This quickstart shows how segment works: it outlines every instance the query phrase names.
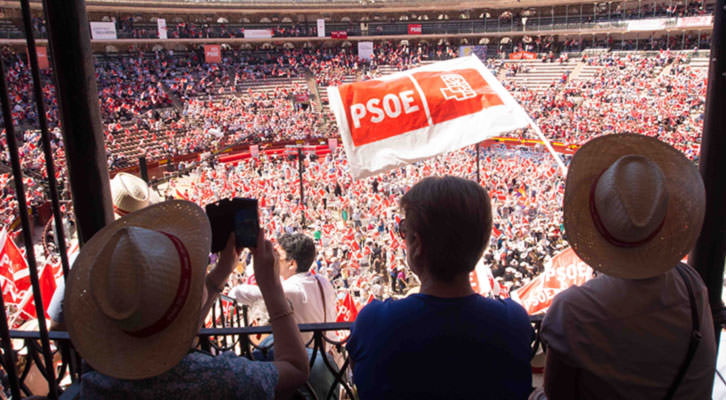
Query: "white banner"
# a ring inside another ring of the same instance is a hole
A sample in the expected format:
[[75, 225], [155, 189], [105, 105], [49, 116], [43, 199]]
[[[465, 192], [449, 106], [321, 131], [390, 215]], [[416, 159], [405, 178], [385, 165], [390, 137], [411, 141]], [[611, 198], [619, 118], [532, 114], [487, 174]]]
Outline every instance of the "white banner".
[[257, 158], [259, 154], [259, 145], [251, 145], [249, 148], [249, 152], [251, 157], [253, 158]]
[[325, 20], [323, 19], [317, 19], [317, 36], [320, 37], [325, 37]]
[[373, 42], [366, 42], [360, 41], [362, 42], [358, 42], [358, 57], [362, 59], [370, 60], [372, 59], [373, 49]]
[[244, 38], [247, 39], [267, 39], [272, 38], [272, 31], [269, 29], [245, 29], [244, 32]]
[[654, 31], [661, 30], [665, 29], [668, 19], [664, 18], [659, 18], [655, 19], [651, 19], [635, 20], [627, 21], [627, 31]]
[[117, 39], [116, 27], [114, 22], [90, 22], [91, 34], [91, 38], [94, 39], [108, 40]]
[[474, 144], [500, 133], [524, 127], [529, 124], [529, 118], [523, 109], [488, 70], [476, 56], [469, 56], [436, 63], [376, 79], [328, 88], [331, 109], [335, 116], [353, 177], [357, 179], [373, 175], [390, 169]]
[[157, 23], [158, 33], [159, 39], [167, 39], [167, 27], [166, 22], [164, 18], [157, 18]]
[[713, 15], [708, 15], [706, 16], [702, 16], [682, 17], [678, 18], [677, 27], [690, 27], [711, 26], [713, 23]]

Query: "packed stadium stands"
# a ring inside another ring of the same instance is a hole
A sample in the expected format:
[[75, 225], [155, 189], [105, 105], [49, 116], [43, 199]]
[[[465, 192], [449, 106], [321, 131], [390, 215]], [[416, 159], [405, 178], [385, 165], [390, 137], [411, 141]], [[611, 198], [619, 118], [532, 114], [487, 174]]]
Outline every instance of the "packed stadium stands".
[[[259, 198], [261, 222], [271, 237], [298, 230], [314, 237], [320, 248], [312, 270], [330, 279], [339, 294], [348, 294], [360, 305], [372, 296], [379, 299], [402, 295], [419, 285], [414, 275], [405, 269], [405, 251], [399, 237], [398, 201], [403, 193], [424, 176], [450, 174], [479, 180], [493, 199], [494, 232], [483, 258], [493, 279], [489, 290], [502, 295], [520, 288], [541, 273], [556, 254], [567, 247], [561, 222], [564, 177], [531, 128], [509, 132], [476, 148], [464, 149], [361, 180], [352, 180], [325, 88], [368, 79], [455, 57], [474, 46], [484, 49], [483, 62], [534, 120], [549, 141], [556, 142], [566, 164], [575, 148], [597, 136], [615, 133], [637, 133], [661, 139], [697, 162], [703, 125], [713, 1], [626, 1], [601, 3], [565, 1], [527, 2], [500, 1], [488, 8], [471, 4], [463, 11], [451, 2], [407, 2], [403, 5], [388, 1], [219, 1], [130, 1], [134, 10], [117, 9], [117, 1], [90, 1], [89, 20], [113, 22], [117, 39], [93, 39], [92, 45], [109, 172], [137, 171], [140, 157], [152, 167], [155, 187], [164, 198], [184, 198], [201, 205], [232, 196]], [[32, 81], [23, 42], [23, 26], [16, 7], [8, 5], [0, 16], [1, 55], [19, 146], [27, 197], [40, 231], [48, 222], [47, 187]], [[42, 88], [65, 219], [73, 220], [52, 67], [41, 71]], [[0, 140], [1, 225], [11, 231], [18, 229], [18, 210], [4, 134]], [[48, 33], [37, 2], [31, 25], [42, 44]], [[345, 32], [344, 38], [318, 37], [316, 18], [324, 10], [327, 32]], [[206, 62], [204, 47], [209, 44], [220, 45], [221, 62]], [[37, 245], [39, 260], [57, 263], [57, 250]], [[371, 59], [359, 58], [356, 43], [373, 41]], [[251, 9], [249, 15], [217, 9], [230, 3]], [[270, 31], [267, 39], [244, 39], [251, 30]], [[303, 171], [290, 145], [304, 146]], [[249, 273], [235, 273], [227, 286], [250, 280]], [[159, 18], [166, 20], [168, 41], [159, 40]], [[298, 19], [292, 12], [297, 5], [304, 8]], [[415, 3], [415, 12], [401, 9]], [[252, 144], [261, 155], [252, 157]]]

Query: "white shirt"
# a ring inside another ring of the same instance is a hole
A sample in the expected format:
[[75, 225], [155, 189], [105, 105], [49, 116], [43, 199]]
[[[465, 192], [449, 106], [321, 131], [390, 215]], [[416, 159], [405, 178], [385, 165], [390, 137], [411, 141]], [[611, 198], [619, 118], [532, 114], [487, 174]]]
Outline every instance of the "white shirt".
[[[676, 268], [656, 277], [637, 280], [621, 279], [602, 274], [579, 287], [573, 286], [556, 296], [542, 324], [541, 337], [566, 363], [580, 369], [578, 399], [630, 399], [663, 398], [686, 356], [691, 332], [691, 313], [686, 286]], [[715, 370], [716, 351], [713, 326], [706, 288], [696, 271], [689, 267], [685, 269], [693, 288], [700, 318], [700, 330], [703, 336], [688, 370], [675, 394], [674, 399], [710, 399]]]
[[[286, 297], [293, 307], [295, 322], [299, 324], [335, 322], [336, 318], [336, 299], [335, 292], [330, 282], [323, 277], [306, 272], [296, 274], [282, 282], [282, 287]], [[241, 305], [251, 305], [262, 300], [262, 295], [258, 286], [254, 285], [243, 284], [233, 288], [228, 295], [233, 298]], [[307, 333], [302, 336], [306, 344], [312, 337], [312, 333]], [[318, 281], [322, 287], [325, 298], [324, 303], [320, 293], [320, 287]]]

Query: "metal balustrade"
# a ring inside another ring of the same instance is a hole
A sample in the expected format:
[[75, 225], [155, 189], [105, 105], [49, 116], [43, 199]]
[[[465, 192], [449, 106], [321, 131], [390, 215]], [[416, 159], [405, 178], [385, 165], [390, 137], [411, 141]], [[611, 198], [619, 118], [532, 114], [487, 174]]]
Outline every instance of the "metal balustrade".
[[[349, 356], [345, 348], [352, 322], [340, 322], [336, 323], [306, 324], [298, 325], [302, 333], [311, 332], [313, 336], [306, 346], [311, 350], [311, 367], [318, 356], [326, 369], [334, 379], [324, 399], [338, 399], [333, 393], [342, 392], [342, 398], [357, 399], [353, 382]], [[246, 318], [246, 307], [234, 307], [232, 312], [215, 321], [218, 326], [200, 329], [194, 350], [214, 355], [229, 351], [252, 360], [256, 360], [256, 354], [265, 356], [271, 347], [260, 347], [253, 338], [259, 335], [266, 335], [272, 332], [270, 326], [244, 326]], [[29, 331], [11, 330], [8, 335], [14, 343], [13, 355], [22, 354], [20, 366], [14, 379], [9, 379], [11, 385], [15, 378], [18, 385], [14, 389], [24, 396], [31, 395], [26, 381], [36, 367], [46, 381], [51, 381], [44, 367], [46, 356], [40, 343], [41, 335], [40, 331]], [[50, 356], [53, 360], [53, 374], [57, 383], [56, 392], [61, 393], [69, 387], [78, 386], [82, 371], [90, 367], [82, 365], [82, 361], [72, 349], [68, 332], [52, 331], [47, 334], [52, 344]], [[539, 332], [542, 319], [541, 315], [530, 317], [535, 334], [531, 346], [533, 356], [541, 345]], [[299, 390], [306, 392], [313, 398], [320, 398], [308, 384]], [[0, 362], [2, 369], [9, 372], [16, 369], [7, 364], [8, 360], [6, 356]], [[219, 299], [212, 313], [214, 318], [222, 307]], [[76, 393], [76, 388], [69, 393]]]

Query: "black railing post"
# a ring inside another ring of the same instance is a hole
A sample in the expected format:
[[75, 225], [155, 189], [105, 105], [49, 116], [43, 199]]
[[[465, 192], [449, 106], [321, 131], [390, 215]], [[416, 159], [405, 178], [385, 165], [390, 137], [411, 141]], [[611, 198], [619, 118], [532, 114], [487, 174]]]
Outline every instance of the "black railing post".
[[723, 306], [721, 301], [726, 243], [726, 187], [723, 183], [723, 175], [726, 170], [726, 160], [723, 155], [726, 151], [726, 99], [726, 9], [726, 0], [717, 0], [714, 15], [713, 32], [711, 36], [711, 50], [704, 124], [701, 152], [699, 159], [699, 168], [704, 181], [706, 192], [706, 211], [704, 224], [699, 238], [689, 258], [689, 264], [699, 271], [708, 288], [710, 305], [714, 316], [714, 326], [718, 345], [724, 315]]
[[34, 95], [36, 103], [38, 117], [38, 121], [41, 133], [41, 144], [44, 156], [53, 215], [55, 224], [55, 231], [64, 279], [67, 277], [69, 267], [66, 249], [65, 235], [63, 229], [63, 220], [60, 209], [58, 186], [55, 174], [55, 169], [53, 156], [50, 144], [50, 136], [46, 117], [45, 106], [43, 96], [43, 84], [40, 77], [30, 11], [28, 0], [22, 0], [21, 5], [25, 31], [28, 54], [34, 86]]
[[[2, 112], [5, 125], [7, 145], [15, 186], [15, 194], [18, 205], [18, 212], [21, 220], [23, 239], [25, 248], [29, 274], [37, 319], [45, 365], [45, 370], [43, 374], [47, 379], [49, 390], [48, 396], [52, 399], [56, 399], [57, 395], [55, 377], [55, 373], [44, 312], [36, 262], [30, 228], [30, 223], [21, 167], [13, 124], [13, 120], [7, 91], [4, 68], [0, 60], [0, 99], [2, 103]], [[40, 370], [42, 365], [37, 365]]]
[[148, 169], [147, 164], [146, 157], [141, 155], [138, 159], [139, 165], [139, 170], [141, 178], [142, 179], [146, 182], [149, 183]]
[[2, 318], [0, 318], [0, 333], [2, 341], [2, 345], [4, 360], [4, 366], [8, 379], [13, 400], [14, 399], [20, 399], [20, 385], [16, 369], [16, 362], [15, 353], [12, 347], [12, 343], [10, 339], [6, 310], [3, 297], [0, 294], [0, 306], [2, 309], [4, 314]]
[[100, 229], [113, 220], [113, 215], [104, 144], [103, 128], [101, 120], [97, 87], [90, 43], [89, 25], [84, 0], [66, 0], [62, 1], [42, 0], [47, 23], [49, 47], [53, 62], [58, 102], [73, 203], [80, 243], [84, 243]]
[[300, 197], [301, 220], [301, 224], [304, 229], [305, 226], [305, 201], [304, 197], [303, 176], [303, 172], [302, 147], [298, 144], [298, 171], [299, 175]]

